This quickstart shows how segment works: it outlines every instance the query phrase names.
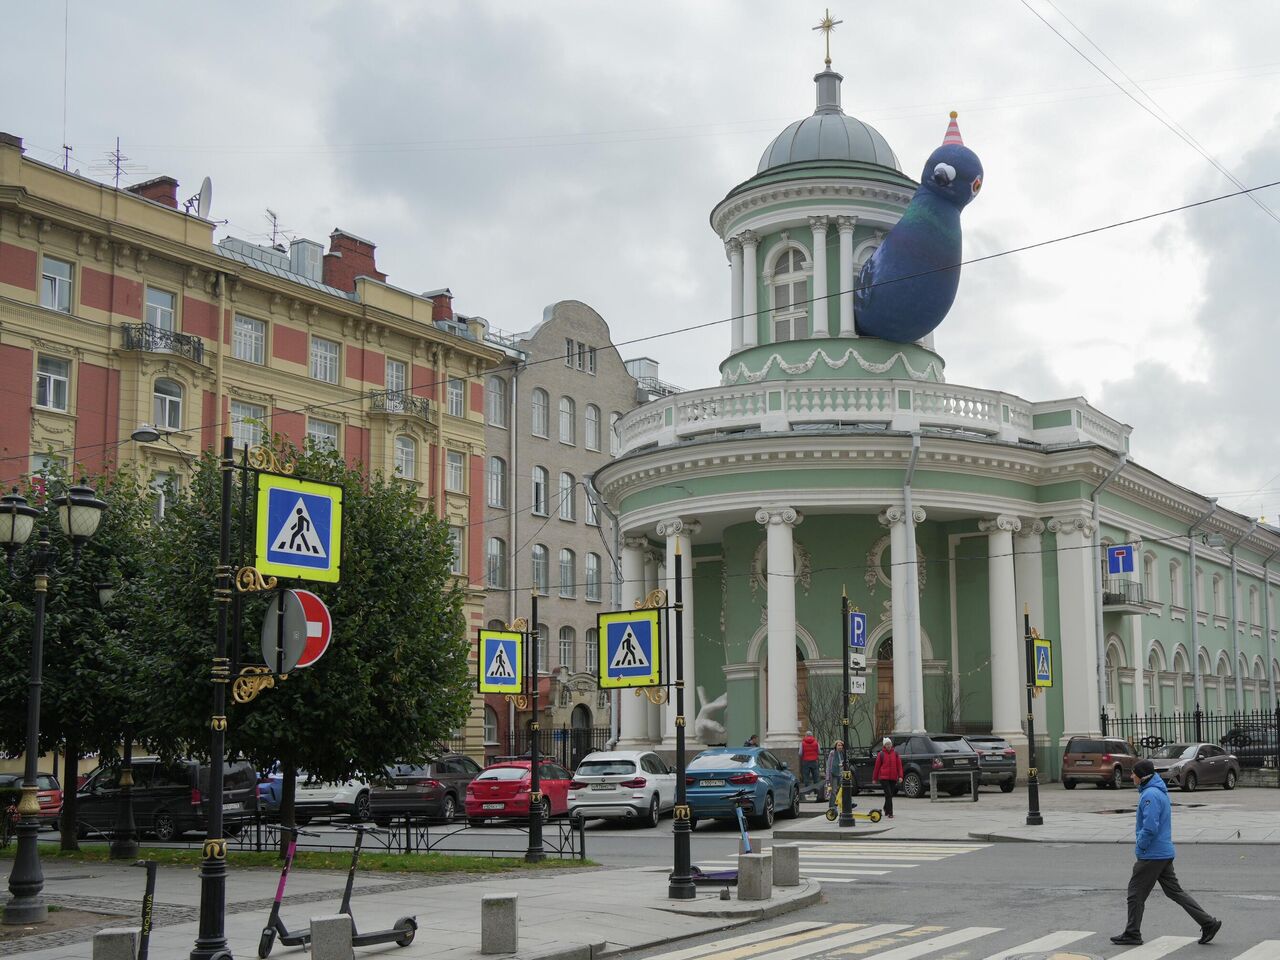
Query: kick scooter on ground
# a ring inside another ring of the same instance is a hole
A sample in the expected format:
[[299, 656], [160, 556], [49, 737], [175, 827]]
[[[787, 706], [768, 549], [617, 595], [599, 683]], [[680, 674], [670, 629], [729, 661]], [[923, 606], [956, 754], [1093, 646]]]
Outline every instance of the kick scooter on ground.
[[356, 835], [348, 877], [339, 913], [348, 915], [352, 921], [352, 946], [361, 946], [393, 942], [402, 947], [408, 946], [414, 940], [418, 926], [415, 916], [405, 916], [398, 918], [391, 929], [362, 933], [358, 931], [350, 903], [353, 889], [355, 875], [358, 865], [365, 833], [382, 833], [389, 832], [377, 827], [363, 824], [341, 827], [337, 829], [354, 831]]
[[285, 946], [307, 946], [310, 942], [310, 933], [309, 926], [301, 930], [290, 932], [280, 916], [280, 908], [290, 869], [294, 860], [299, 835], [318, 836], [314, 832], [301, 830], [296, 827], [281, 827], [290, 836], [282, 871], [267, 923], [262, 932], [258, 949], [258, 958], [266, 958], [270, 953], [276, 938]]
[[134, 865], [144, 867], [146, 871], [146, 882], [144, 896], [142, 903], [140, 930], [136, 960], [148, 960], [149, 942], [153, 924], [154, 897], [157, 868], [157, 860], [140, 860]]
[[[839, 787], [829, 799], [829, 805], [824, 817], [830, 822], [834, 822], [839, 817], [843, 788]], [[855, 820], [867, 820], [873, 823], [878, 823], [882, 818], [882, 811], [878, 809], [873, 809], [865, 813], [852, 813]], [[857, 802], [851, 802], [851, 809], [857, 807]]]

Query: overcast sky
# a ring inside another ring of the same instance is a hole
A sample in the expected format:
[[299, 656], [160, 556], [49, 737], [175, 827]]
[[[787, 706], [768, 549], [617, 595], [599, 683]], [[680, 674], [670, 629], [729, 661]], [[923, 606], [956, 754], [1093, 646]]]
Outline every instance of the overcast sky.
[[[60, 143], [73, 144], [72, 168], [106, 179], [100, 162], [115, 140], [139, 167], [125, 182], [172, 174], [187, 197], [207, 174], [215, 183], [211, 218], [230, 221], [219, 231], [264, 243], [270, 206], [288, 235], [322, 240], [338, 225], [373, 241], [390, 282], [413, 290], [450, 286], [458, 309], [508, 331], [527, 330], [556, 299], [583, 299], [605, 316], [618, 343], [729, 315], [729, 271], [707, 214], [728, 190], [754, 173], [762, 150], [787, 123], [813, 112], [813, 75], [822, 65], [818, 6], [772, 0], [607, 3], [542, 1], [101, 3], [71, 0], [65, 32], [63, 0], [0, 0], [8, 42], [0, 66], [0, 129], [24, 137], [31, 156], [60, 163]], [[955, 308], [936, 335], [950, 382], [1007, 390], [1034, 401], [1079, 394], [1134, 429], [1134, 459], [1245, 513], [1280, 520], [1280, 432], [1272, 387], [1277, 375], [1280, 223], [1245, 197], [965, 268]], [[1110, 83], [1017, 0], [834, 2], [833, 61], [844, 77], [844, 109], [882, 131], [913, 178], [944, 133], [949, 109], [985, 166], [984, 190], [964, 214], [965, 255], [982, 256], [1233, 191], [1232, 182]], [[1249, 186], [1279, 179], [1280, 4], [1134, 3], [1028, 0], [1031, 5], [1119, 81], [1125, 71], [1207, 152]], [[728, 324], [621, 348], [660, 360], [664, 378], [687, 387], [712, 386], [730, 338]], [[1280, 188], [1257, 196], [1280, 212]], [[1106, 52], [1110, 64], [1064, 17]]]

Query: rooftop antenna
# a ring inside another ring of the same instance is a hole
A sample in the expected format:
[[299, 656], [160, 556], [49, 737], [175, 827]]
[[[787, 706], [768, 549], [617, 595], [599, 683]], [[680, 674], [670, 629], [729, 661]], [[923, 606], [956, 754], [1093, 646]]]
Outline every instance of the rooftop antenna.
[[203, 180], [199, 192], [183, 203], [186, 213], [191, 214], [194, 207], [196, 216], [207, 220], [211, 203], [212, 189], [210, 177], [206, 176]]
[[275, 211], [271, 210], [270, 208], [266, 208], [266, 214], [271, 224], [271, 234], [270, 243], [272, 247], [276, 247], [279, 231], [279, 218]]
[[64, 171], [69, 171], [69, 162], [72, 146], [67, 143], [68, 83], [69, 37], [69, 0], [64, 0], [64, 60], [63, 83], [63, 133]]
[[130, 175], [146, 171], [145, 165], [133, 161], [121, 152], [120, 145], [120, 140], [118, 136], [115, 141], [115, 150], [107, 152], [105, 161], [94, 165], [94, 170], [113, 176], [115, 189], [119, 189], [121, 176]]

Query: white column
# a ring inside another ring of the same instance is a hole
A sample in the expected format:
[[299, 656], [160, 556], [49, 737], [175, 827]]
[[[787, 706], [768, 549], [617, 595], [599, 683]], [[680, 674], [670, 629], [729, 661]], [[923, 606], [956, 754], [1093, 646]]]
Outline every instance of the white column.
[[743, 341], [743, 250], [741, 241], [735, 237], [727, 241], [731, 271], [731, 305], [730, 309], [732, 337], [731, 350], [736, 352], [742, 349]]
[[855, 337], [854, 304], [853, 290], [855, 282], [853, 264], [853, 233], [857, 218], [843, 216], [837, 218], [840, 244], [839, 278], [840, 330], [840, 337]]
[[[650, 545], [645, 548], [644, 555], [645, 587], [646, 594], [650, 591], [660, 588], [666, 588], [665, 573], [659, 559], [665, 555], [665, 549]], [[645, 707], [648, 729], [648, 739], [653, 743], [660, 743], [663, 735], [663, 716], [661, 707], [651, 703], [646, 699]]]
[[804, 517], [790, 506], [775, 506], [757, 510], [755, 520], [766, 527], [767, 545], [767, 650], [768, 680], [766, 744], [775, 749], [795, 747], [799, 745], [796, 646], [795, 582], [793, 529]]
[[742, 280], [743, 348], [755, 347], [758, 342], [758, 274], [757, 257], [758, 235], [749, 229], [739, 234], [743, 255]]
[[[623, 688], [620, 692], [619, 749], [635, 749], [649, 744], [648, 714], [646, 708], [650, 705], [644, 696], [636, 696], [636, 691]], [[647, 540], [642, 537], [624, 537], [621, 561], [623, 581], [622, 588], [622, 609], [634, 609], [646, 595], [644, 576], [644, 550]]]
[[[1025, 685], [1026, 663], [1025, 636], [1023, 626], [1023, 610], [1028, 611], [1031, 625], [1043, 636], [1045, 621], [1042, 542], [1045, 525], [1040, 519], [1022, 519], [1020, 532], [1014, 537], [1014, 557], [1017, 613], [1019, 626], [1020, 676]], [[1041, 694], [1033, 699], [1033, 716], [1039, 747], [1048, 733], [1045, 695]], [[1025, 688], [1019, 702], [1021, 709], [1025, 709]], [[1022, 763], [1025, 768], [1026, 759], [1023, 755]]]
[[1019, 673], [1019, 618], [1016, 601], [1013, 534], [1021, 529], [1021, 522], [1016, 516], [1000, 515], [992, 519], [980, 521], [979, 530], [988, 534], [988, 569], [991, 685], [992, 689], [992, 732], [1015, 743], [1025, 739], [1021, 721], [1020, 699], [1025, 693], [1025, 676]]
[[890, 529], [890, 576], [892, 596], [891, 605], [893, 648], [895, 729], [906, 731], [924, 731], [923, 663], [918, 619], [909, 617], [908, 590], [918, 590], [918, 564], [912, 562], [907, 550], [908, 536], [914, 536], [914, 525], [924, 521], [926, 514], [922, 508], [913, 508], [913, 524], [907, 525], [904, 508], [891, 505], [879, 515], [879, 522]]
[[[688, 718], [696, 714], [695, 698], [696, 684], [694, 652], [694, 614], [692, 536], [701, 527], [697, 521], [679, 518], [661, 521], [657, 526], [657, 533], [666, 540], [666, 566], [669, 582], [668, 604], [673, 604], [675, 599], [675, 559], [677, 547], [681, 556], [683, 655], [683, 678], [685, 694], [686, 739], [692, 744], [695, 735], [691, 724], [686, 723]], [[676, 706], [674, 691], [663, 709], [663, 746], [674, 749], [676, 726]], [[674, 683], [675, 673], [674, 652], [675, 626], [671, 621], [670, 648], [670, 661], [667, 666], [667, 675]]]
[[1057, 536], [1058, 597], [1060, 637], [1055, 638], [1055, 653], [1061, 665], [1063, 687], [1064, 737], [1075, 735], [1100, 735], [1095, 603], [1092, 537], [1093, 525], [1089, 519], [1081, 517], [1052, 518], [1046, 526]]
[[825, 338], [829, 336], [828, 321], [828, 293], [826, 244], [828, 217], [821, 216], [808, 218], [813, 234], [813, 269], [811, 295], [812, 299], [810, 312], [811, 320], [811, 335], [816, 338]]
[[1143, 621], [1145, 614], [1127, 617], [1131, 631], [1132, 659], [1134, 666], [1134, 712], [1140, 718], [1145, 717], [1146, 713], [1145, 699], [1146, 695], [1145, 680], [1146, 665]]

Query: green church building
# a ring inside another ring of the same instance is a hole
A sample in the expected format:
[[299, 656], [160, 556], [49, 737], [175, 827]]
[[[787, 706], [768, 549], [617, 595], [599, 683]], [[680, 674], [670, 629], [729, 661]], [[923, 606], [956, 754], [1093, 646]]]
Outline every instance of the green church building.
[[[838, 730], [842, 662], [841, 595], [868, 615], [865, 690], [855, 709], [855, 748], [890, 730], [992, 732], [1010, 739], [1026, 768], [1024, 618], [1053, 644], [1053, 686], [1033, 703], [1041, 773], [1057, 778], [1066, 737], [1100, 734], [1105, 714], [1149, 716], [1273, 709], [1280, 673], [1272, 621], [1280, 530], [1228, 510], [1129, 459], [1131, 428], [1080, 399], [1028, 400], [993, 387], [950, 384], [932, 336], [904, 344], [856, 335], [853, 292], [860, 267], [898, 222], [917, 188], [882, 135], [840, 108], [840, 75], [828, 66], [816, 76], [817, 109], [768, 144], [755, 174], [729, 191], [709, 217], [730, 262], [729, 315], [734, 318], [718, 385], [656, 399], [620, 417], [618, 457], [596, 473], [594, 483], [621, 521], [624, 608], [671, 581], [676, 550], [683, 555], [684, 655], [690, 737], [739, 744], [751, 735], [788, 758], [807, 729]], [[626, 692], [620, 707], [620, 747], [673, 747], [675, 708]], [[1133, 572], [1107, 573], [1106, 545], [1130, 544]]]

